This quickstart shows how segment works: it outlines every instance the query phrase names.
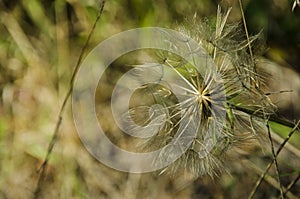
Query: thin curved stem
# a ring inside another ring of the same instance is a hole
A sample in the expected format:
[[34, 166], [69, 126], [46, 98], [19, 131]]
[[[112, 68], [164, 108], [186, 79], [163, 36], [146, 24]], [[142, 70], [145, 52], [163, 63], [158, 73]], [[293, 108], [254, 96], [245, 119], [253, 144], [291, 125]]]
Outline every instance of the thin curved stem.
[[91, 37], [95, 29], [97, 23], [101, 17], [104, 8], [105, 2], [106, 1], [102, 1], [100, 5], [100, 9], [98, 13], [97, 17], [93, 25], [86, 41], [80, 52], [79, 57], [78, 59], [70, 81], [69, 89], [65, 97], [64, 98], [63, 103], [61, 107], [58, 115], [58, 119], [55, 126], [54, 132], [48, 147], [46, 156], [41, 166], [38, 170], [39, 174], [38, 179], [37, 186], [34, 193], [34, 197], [32, 198], [36, 199], [40, 198], [40, 195], [42, 183], [45, 177], [46, 168], [48, 163], [54, 147], [59, 135], [59, 130], [61, 126], [64, 112], [68, 101], [69, 100], [73, 90], [74, 83], [75, 77], [79, 69], [79, 67], [82, 61], [84, 52], [85, 52], [88, 45]]

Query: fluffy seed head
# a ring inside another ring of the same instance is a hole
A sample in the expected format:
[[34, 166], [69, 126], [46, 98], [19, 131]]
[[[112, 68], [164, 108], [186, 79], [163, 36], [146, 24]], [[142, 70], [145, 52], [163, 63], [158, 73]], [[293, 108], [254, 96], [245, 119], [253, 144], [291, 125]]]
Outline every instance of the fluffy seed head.
[[[214, 25], [208, 20], [200, 20], [196, 17], [178, 28], [179, 31], [193, 39], [208, 52], [214, 66], [204, 63], [188, 62], [177, 55], [163, 51], [158, 51], [156, 56], [159, 70], [163, 71], [162, 64], [175, 72], [182, 83], [177, 86], [177, 95], [173, 93], [170, 85], [158, 77], [157, 84], [147, 84], [137, 90], [133, 96], [129, 114], [123, 118], [131, 117], [135, 123], [141, 126], [149, 125], [153, 120], [151, 130], [158, 131], [154, 136], [147, 138], [143, 146], [148, 150], [154, 150], [161, 148], [175, 139], [182, 140], [192, 137], [192, 141], [187, 150], [183, 151], [183, 155], [172, 164], [162, 171], [171, 171], [175, 173], [181, 169], [200, 175], [208, 174], [214, 177], [223, 167], [223, 159], [226, 154], [235, 144], [258, 136], [259, 128], [258, 115], [263, 119], [273, 112], [274, 106], [260, 88], [262, 77], [255, 71], [255, 60], [248, 52], [248, 42], [242, 33], [240, 25], [226, 23], [230, 10], [223, 15], [219, 8]], [[160, 154], [156, 161], [163, 161], [168, 158], [172, 158], [173, 151], [166, 147]], [[177, 47], [177, 43], [182, 43], [175, 39], [170, 41], [170, 47]], [[151, 71], [148, 64], [144, 64], [144, 71]], [[259, 36], [250, 37], [251, 44]], [[129, 131], [135, 131], [134, 126], [129, 126]], [[190, 49], [191, 54], [198, 49]]]

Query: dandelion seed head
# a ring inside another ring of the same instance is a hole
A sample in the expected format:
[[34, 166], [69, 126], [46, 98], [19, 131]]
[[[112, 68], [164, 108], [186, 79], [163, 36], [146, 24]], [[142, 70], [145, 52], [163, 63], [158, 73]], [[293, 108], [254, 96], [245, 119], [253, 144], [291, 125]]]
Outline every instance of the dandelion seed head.
[[[154, 135], [145, 139], [142, 145], [144, 150], [149, 151], [163, 147], [172, 142], [176, 147], [165, 147], [152, 164], [158, 164], [169, 159], [177, 152], [184, 154], [172, 164], [161, 171], [175, 173], [181, 170], [192, 173], [198, 176], [205, 175], [216, 176], [224, 169], [223, 162], [227, 152], [240, 143], [259, 136], [260, 127], [258, 118], [250, 114], [261, 115], [266, 118], [274, 112], [274, 106], [268, 98], [259, 87], [262, 78], [255, 70], [251, 57], [247, 50], [248, 42], [243, 36], [239, 25], [226, 23], [230, 10], [223, 14], [219, 8], [214, 25], [208, 19], [200, 20], [196, 17], [178, 28], [179, 32], [195, 40], [199, 46], [189, 46], [186, 37], [181, 37], [165, 40], [172, 49], [180, 50], [186, 55], [191, 55], [191, 60], [186, 60], [178, 55], [166, 51], [158, 50], [156, 58], [158, 65], [146, 63], [137, 68], [136, 78], [143, 82], [142, 74], [146, 74], [145, 69], [149, 66], [155, 66], [154, 74], [157, 70], [166, 74], [168, 70], [172, 71], [175, 84], [171, 85], [164, 79], [164, 75], [152, 75], [154, 83], [146, 83], [139, 91], [140, 95], [132, 96], [129, 114], [123, 118], [132, 117], [134, 123], [147, 128], [141, 129], [135, 133]], [[210, 57], [199, 57], [198, 53], [203, 47]], [[129, 131], [137, 131], [133, 124], [129, 125]], [[185, 151], [181, 151], [185, 143], [190, 145]], [[259, 36], [252, 36], [249, 42], [253, 42]], [[193, 59], [196, 54], [198, 59]], [[155, 130], [155, 134], [150, 132]]]

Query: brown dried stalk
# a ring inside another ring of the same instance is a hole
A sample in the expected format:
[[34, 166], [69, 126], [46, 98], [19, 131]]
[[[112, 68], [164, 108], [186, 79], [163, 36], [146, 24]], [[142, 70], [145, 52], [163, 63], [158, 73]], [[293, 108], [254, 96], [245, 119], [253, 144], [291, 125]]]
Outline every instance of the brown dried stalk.
[[69, 85], [69, 89], [65, 97], [64, 98], [63, 103], [60, 109], [58, 116], [58, 120], [57, 120], [53, 135], [49, 144], [46, 156], [41, 166], [38, 170], [39, 175], [38, 178], [37, 186], [34, 193], [34, 199], [39, 199], [41, 190], [43, 181], [45, 177], [46, 168], [50, 157], [54, 147], [59, 135], [59, 130], [62, 122], [63, 116], [65, 109], [67, 103], [70, 98], [71, 94], [72, 94], [75, 77], [79, 69], [79, 67], [82, 61], [84, 52], [85, 52], [88, 45], [91, 37], [95, 29], [97, 23], [100, 19], [104, 9], [105, 1], [103, 0], [100, 4], [100, 8], [96, 19], [93, 25], [86, 41], [80, 52], [79, 57], [72, 75]]

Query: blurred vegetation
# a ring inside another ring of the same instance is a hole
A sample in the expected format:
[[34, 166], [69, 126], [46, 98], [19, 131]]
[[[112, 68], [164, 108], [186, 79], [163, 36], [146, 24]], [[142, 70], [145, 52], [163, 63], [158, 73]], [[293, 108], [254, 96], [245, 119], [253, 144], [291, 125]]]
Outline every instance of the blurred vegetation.
[[269, 0], [263, 1], [256, 0], [252, 1], [249, 1], [245, 9], [246, 16], [248, 27], [251, 32], [258, 32], [262, 29], [268, 47], [270, 48], [266, 56], [271, 59], [285, 66], [289, 66], [300, 72], [299, 62], [300, 42], [300, 14], [299, 7], [293, 12], [291, 12], [291, 6], [294, 1], [273, 1]]
[[[38, 171], [45, 157], [48, 145], [51, 139], [61, 104], [68, 88], [71, 75], [81, 50], [99, 10], [99, 2], [95, 0], [22, 0], [0, 0], [0, 133], [0, 198], [33, 198], [37, 183]], [[81, 143], [75, 129], [69, 104], [60, 129], [60, 133], [46, 171], [46, 177], [42, 185], [41, 198], [244, 198], [248, 196], [258, 177], [272, 157], [267, 139], [263, 153], [258, 145], [251, 146], [248, 153], [241, 159], [233, 154], [227, 166], [231, 175], [226, 173], [214, 180], [204, 176], [196, 179], [192, 176], [184, 175], [176, 179], [154, 173], [139, 175], [118, 172], [99, 163], [90, 156]], [[300, 119], [300, 82], [299, 77], [300, 65], [300, 6], [291, 12], [293, 1], [267, 0], [244, 1], [244, 10], [249, 32], [252, 36], [261, 31], [267, 47], [262, 56], [261, 68], [271, 74], [269, 88], [274, 92], [281, 90], [293, 90], [293, 93], [283, 93], [272, 96], [279, 109], [279, 113], [293, 121]], [[241, 14], [238, 1], [229, 0], [219, 1], [204, 0], [200, 1], [162, 0], [107, 0], [102, 17], [98, 23], [85, 55], [100, 42], [114, 34], [131, 28], [155, 26], [174, 28], [186, 18], [191, 18], [195, 13], [200, 17], [215, 17], [218, 3], [224, 8], [233, 7], [229, 20], [233, 22], [241, 22]], [[299, 174], [299, 131], [294, 133], [292, 142], [287, 145], [278, 159], [281, 175], [282, 184], [287, 187]], [[279, 196], [279, 191], [271, 180], [265, 180], [257, 192], [256, 198], [273, 198]], [[279, 136], [275, 142], [277, 148], [291, 129], [275, 123], [271, 125]], [[290, 191], [295, 195], [287, 194], [288, 198], [300, 198], [300, 185], [298, 181]], [[271, 168], [268, 179], [276, 179], [275, 169]]]

